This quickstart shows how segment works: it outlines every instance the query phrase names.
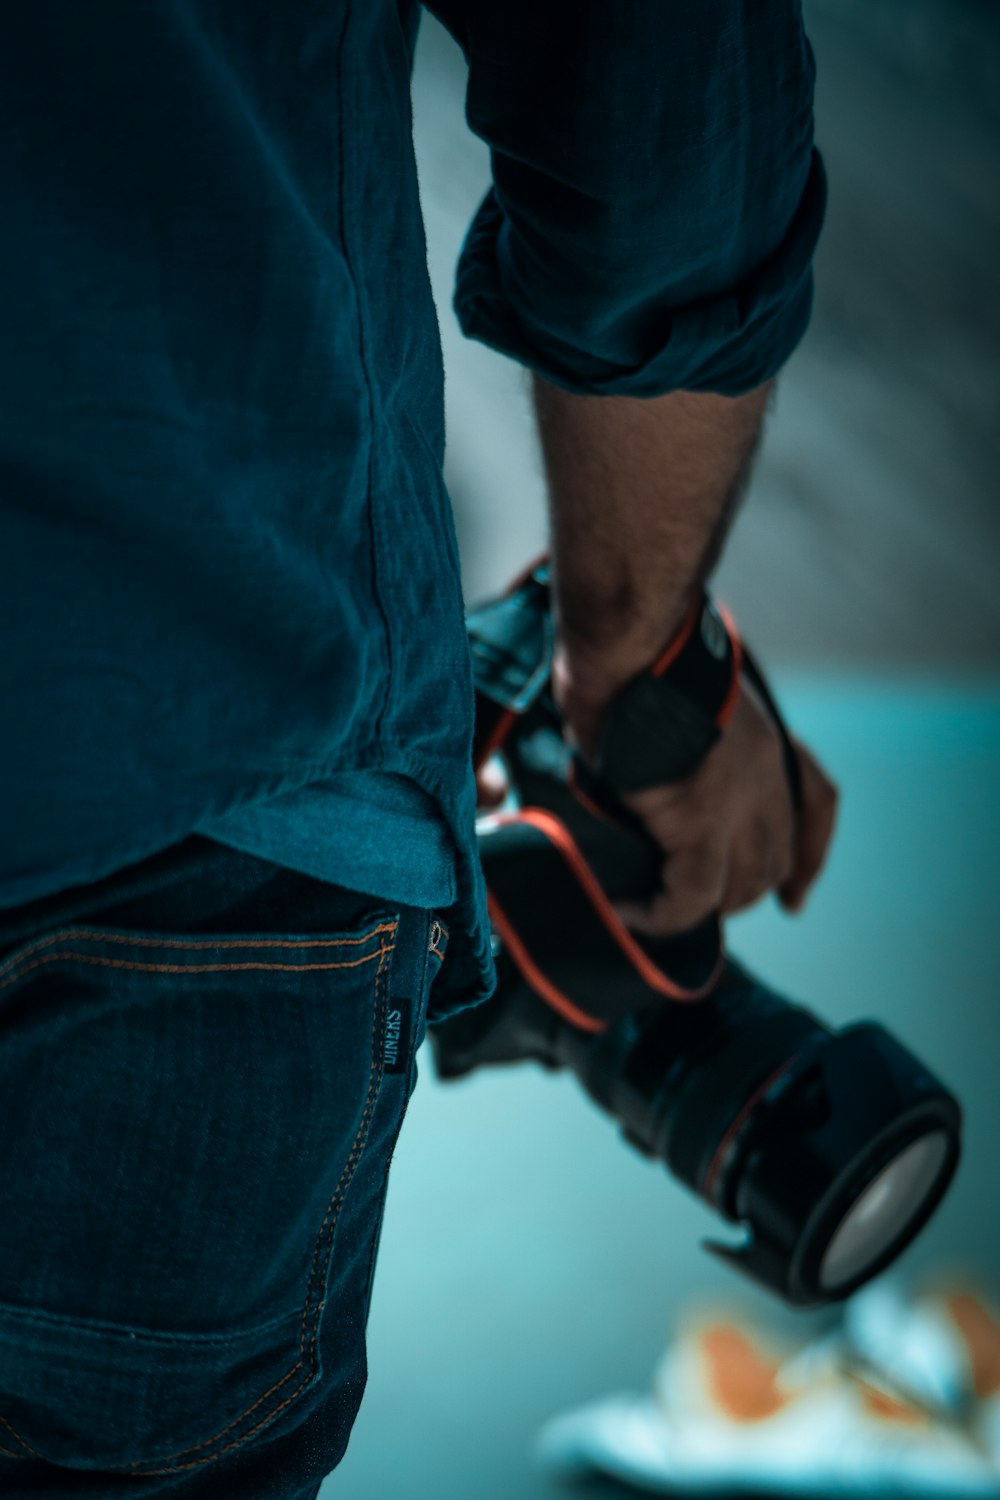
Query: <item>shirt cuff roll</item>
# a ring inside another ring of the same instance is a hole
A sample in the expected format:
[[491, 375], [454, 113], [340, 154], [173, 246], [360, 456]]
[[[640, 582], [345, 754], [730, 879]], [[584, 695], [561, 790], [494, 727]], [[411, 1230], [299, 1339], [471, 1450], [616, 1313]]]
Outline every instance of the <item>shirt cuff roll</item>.
[[[806, 184], [789, 228], [776, 251], [751, 274], [721, 294], [672, 307], [665, 292], [646, 299], [645, 339], [636, 338], [634, 363], [608, 359], [601, 344], [622, 348], [614, 307], [602, 309], [599, 319], [583, 308], [575, 322], [571, 286], [550, 317], [528, 316], [508, 289], [516, 280], [506, 273], [506, 220], [493, 189], [486, 196], [471, 225], [459, 260], [454, 305], [462, 332], [533, 369], [556, 386], [581, 394], [653, 397], [678, 389], [738, 396], [766, 382], [783, 366], [807, 330], [812, 304], [812, 260], [825, 212], [826, 180], [820, 155], [814, 148]], [[622, 317], [635, 324], [635, 296], [622, 295]], [[606, 331], [574, 342], [575, 327]]]

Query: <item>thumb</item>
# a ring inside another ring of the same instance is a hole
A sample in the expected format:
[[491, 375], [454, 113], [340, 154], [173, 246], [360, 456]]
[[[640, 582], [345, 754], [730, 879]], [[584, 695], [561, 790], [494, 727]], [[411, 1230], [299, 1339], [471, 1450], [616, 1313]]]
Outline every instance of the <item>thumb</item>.
[[727, 886], [729, 871], [729, 853], [725, 840], [714, 840], [673, 849], [662, 867], [661, 888], [648, 902], [618, 902], [614, 909], [628, 928], [650, 937], [673, 936], [693, 929], [714, 912], [719, 912]]

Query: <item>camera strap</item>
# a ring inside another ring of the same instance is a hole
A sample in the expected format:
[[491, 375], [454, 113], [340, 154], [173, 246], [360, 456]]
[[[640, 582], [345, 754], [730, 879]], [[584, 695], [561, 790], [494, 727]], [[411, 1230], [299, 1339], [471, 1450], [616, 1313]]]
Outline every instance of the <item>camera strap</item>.
[[721, 971], [722, 957], [718, 924], [713, 921], [682, 937], [651, 941], [631, 932], [622, 922], [567, 823], [544, 808], [533, 806], [479, 821], [479, 837], [491, 920], [503, 947], [531, 989], [566, 1020], [584, 1031], [599, 1032], [613, 1022], [661, 1004], [664, 1000], [689, 1001], [704, 998], [712, 991]]

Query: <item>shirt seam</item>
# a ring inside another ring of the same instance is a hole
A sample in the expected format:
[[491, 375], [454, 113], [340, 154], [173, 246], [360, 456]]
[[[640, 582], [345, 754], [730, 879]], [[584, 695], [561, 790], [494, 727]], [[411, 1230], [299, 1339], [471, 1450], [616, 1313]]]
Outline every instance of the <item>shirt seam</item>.
[[374, 743], [377, 769], [381, 768], [384, 758], [382, 735], [390, 701], [393, 671], [393, 643], [389, 616], [384, 604], [379, 553], [381, 541], [375, 503], [376, 429], [377, 405], [368, 354], [368, 334], [348, 223], [346, 200], [347, 153], [345, 123], [345, 58], [347, 39], [353, 13], [351, 0], [347, 0], [337, 53], [339, 189], [339, 226], [345, 266], [352, 290], [358, 327], [358, 355], [368, 401], [368, 449], [366, 505], [370, 545], [373, 594], [382, 629], [386, 671], [381, 701], [376, 711], [372, 736]]

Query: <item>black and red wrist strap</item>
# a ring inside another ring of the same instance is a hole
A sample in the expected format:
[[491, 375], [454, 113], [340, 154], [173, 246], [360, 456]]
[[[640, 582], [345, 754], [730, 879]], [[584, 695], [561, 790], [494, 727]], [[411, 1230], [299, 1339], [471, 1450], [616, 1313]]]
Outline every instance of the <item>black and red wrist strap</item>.
[[636, 675], [617, 695], [605, 719], [593, 767], [600, 780], [624, 794], [656, 785], [684, 780], [694, 772], [714, 745], [736, 706], [742, 655], [742, 644], [731, 619], [703, 592], [689, 610], [679, 633], [652, 666]]
[[[687, 778], [707, 755], [735, 708], [743, 654], [740, 638], [730, 617], [702, 591], [689, 609], [679, 632], [649, 669], [638, 674], [618, 693], [606, 717], [592, 770], [606, 786], [625, 793]], [[524, 713], [548, 687], [554, 642], [546, 561], [539, 562], [507, 592], [471, 614], [467, 623], [477, 692], [485, 701], [477, 705], [475, 759], [478, 766], [501, 742], [504, 715]]]

